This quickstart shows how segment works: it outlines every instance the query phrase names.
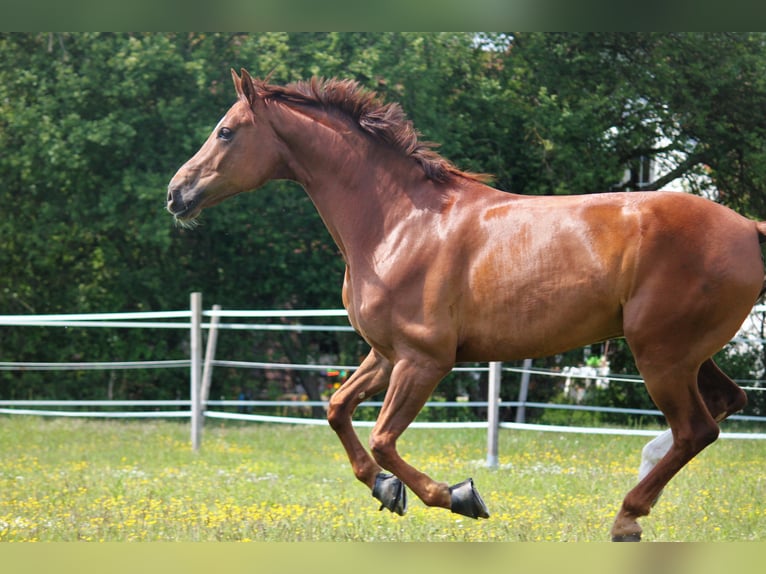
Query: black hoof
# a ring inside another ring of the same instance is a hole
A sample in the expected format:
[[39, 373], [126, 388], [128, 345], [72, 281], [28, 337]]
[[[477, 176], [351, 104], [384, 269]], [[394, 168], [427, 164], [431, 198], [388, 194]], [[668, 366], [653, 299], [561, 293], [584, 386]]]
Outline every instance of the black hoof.
[[641, 542], [641, 532], [636, 533], [618, 536], [612, 536], [612, 542]]
[[401, 516], [405, 514], [407, 505], [405, 485], [395, 476], [390, 474], [379, 473], [376, 478], [374, 488], [373, 486], [372, 495], [381, 502], [380, 511], [384, 508]]
[[488, 510], [483, 500], [474, 486], [472, 478], [468, 479], [451, 487], [450, 486], [451, 502], [451, 512], [474, 518], [489, 518]]

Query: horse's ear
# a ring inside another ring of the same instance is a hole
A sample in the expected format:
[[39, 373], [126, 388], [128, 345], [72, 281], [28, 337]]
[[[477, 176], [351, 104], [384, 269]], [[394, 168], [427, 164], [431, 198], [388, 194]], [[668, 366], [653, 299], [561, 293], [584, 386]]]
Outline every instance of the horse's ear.
[[239, 98], [243, 99], [249, 103], [251, 107], [255, 104], [257, 97], [256, 90], [252, 79], [248, 72], [243, 67], [241, 70], [241, 77], [238, 77], [236, 73], [233, 69], [231, 71], [235, 89]]
[[238, 97], [243, 98], [241, 83], [242, 83], [240, 78], [232, 67], [230, 70], [236, 93], [237, 93]]

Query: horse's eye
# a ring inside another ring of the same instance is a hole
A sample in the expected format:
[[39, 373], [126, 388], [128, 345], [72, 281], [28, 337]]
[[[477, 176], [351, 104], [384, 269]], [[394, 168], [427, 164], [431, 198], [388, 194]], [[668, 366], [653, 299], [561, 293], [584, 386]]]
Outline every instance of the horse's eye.
[[226, 127], [223, 127], [219, 129], [218, 135], [217, 137], [222, 140], [226, 141], [230, 141], [235, 133], [231, 129]]

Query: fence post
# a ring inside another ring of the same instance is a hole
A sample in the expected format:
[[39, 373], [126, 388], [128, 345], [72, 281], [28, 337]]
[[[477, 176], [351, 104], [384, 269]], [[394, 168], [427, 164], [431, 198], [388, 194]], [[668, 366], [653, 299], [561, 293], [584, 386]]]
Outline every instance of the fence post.
[[527, 400], [530, 377], [529, 371], [532, 366], [532, 359], [524, 359], [522, 370], [523, 369], [518, 401], [519, 405], [517, 409], [516, 418], [517, 423], [525, 423], [525, 404]]
[[[207, 341], [202, 377], [200, 397], [200, 404], [202, 411], [206, 410], [206, 405], [208, 400], [212, 377], [213, 364], [216, 349], [218, 332], [218, 325], [221, 318], [217, 315], [213, 315], [211, 318]], [[222, 306], [215, 304], [212, 308], [213, 311], [220, 311]], [[204, 424], [204, 417], [202, 417], [201, 424]]]
[[198, 292], [192, 292], [190, 298], [191, 317], [190, 338], [191, 370], [190, 377], [191, 421], [191, 435], [192, 451], [197, 452], [200, 446], [201, 419], [200, 390], [202, 358], [202, 331], [201, 327], [202, 311], [202, 295]]
[[497, 468], [498, 464], [498, 443], [499, 421], [499, 410], [501, 375], [501, 362], [489, 362], [488, 401], [488, 433], [487, 466], [490, 468]]

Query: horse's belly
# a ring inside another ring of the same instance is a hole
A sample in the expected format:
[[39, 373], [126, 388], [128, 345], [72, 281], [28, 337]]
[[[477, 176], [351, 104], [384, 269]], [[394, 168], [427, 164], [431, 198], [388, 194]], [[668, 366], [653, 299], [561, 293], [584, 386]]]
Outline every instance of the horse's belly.
[[580, 216], [570, 200], [566, 213], [553, 208], [559, 203], [544, 204], [523, 216], [509, 212], [506, 218], [487, 221], [484, 238], [472, 254], [464, 276], [458, 356], [460, 361], [511, 360], [548, 356], [594, 342], [622, 335], [622, 306], [630, 293], [640, 233], [636, 218], [619, 207], [597, 205], [589, 210], [579, 208]]
[[622, 336], [622, 308], [618, 301], [601, 300], [585, 294], [579, 302], [567, 305], [559, 302], [538, 310], [526, 309], [521, 305], [515, 307], [511, 305], [504, 309], [496, 309], [494, 313], [478, 312], [471, 313], [463, 324], [457, 351], [457, 361], [516, 360], [549, 356], [592, 343]]

